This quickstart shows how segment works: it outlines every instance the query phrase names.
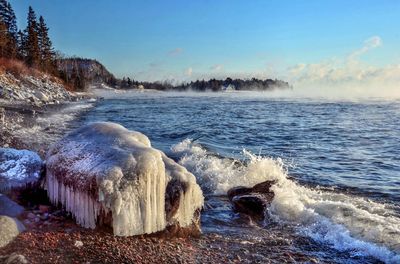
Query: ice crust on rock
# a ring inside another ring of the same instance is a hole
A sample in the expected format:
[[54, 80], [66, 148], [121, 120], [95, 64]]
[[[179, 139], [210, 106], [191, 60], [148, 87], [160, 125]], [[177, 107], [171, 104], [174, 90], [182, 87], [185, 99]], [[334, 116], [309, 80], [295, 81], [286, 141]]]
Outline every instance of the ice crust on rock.
[[[144, 135], [138, 132], [130, 131], [119, 124], [104, 122], [90, 124], [72, 132], [51, 147], [46, 158], [46, 186], [51, 201], [56, 204], [61, 203], [67, 211], [71, 212], [79, 224], [88, 228], [95, 228], [99, 223], [106, 222], [111, 214], [113, 231], [115, 235], [126, 236], [157, 232], [165, 229], [167, 225], [178, 224], [182, 227], [188, 226], [195, 221], [196, 211], [202, 207], [204, 198], [194, 176], [184, 168], [167, 157], [164, 153], [151, 147], [150, 140]], [[165, 202], [168, 183], [176, 183], [184, 186], [179, 193], [179, 206], [173, 214], [166, 212]]]
[[37, 153], [31, 151], [25, 150], [18, 150], [10, 148], [0, 148], [0, 191], [6, 191], [12, 188], [18, 187], [22, 187], [28, 184], [36, 182], [40, 177], [41, 172], [43, 164], [42, 160]]

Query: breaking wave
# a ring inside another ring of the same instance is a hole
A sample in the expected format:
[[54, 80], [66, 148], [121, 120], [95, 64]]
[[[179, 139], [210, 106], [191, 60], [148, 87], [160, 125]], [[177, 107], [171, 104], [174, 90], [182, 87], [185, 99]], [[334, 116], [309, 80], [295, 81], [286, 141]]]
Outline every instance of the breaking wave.
[[365, 198], [319, 188], [312, 188], [303, 186], [288, 178], [287, 168], [282, 160], [254, 155], [247, 151], [243, 151], [244, 161], [221, 157], [209, 152], [200, 145], [186, 139], [172, 147], [172, 152], [180, 157], [179, 163], [184, 166], [195, 175], [204, 192], [210, 195], [223, 195], [231, 188], [237, 186], [252, 186], [260, 182], [273, 179], [277, 182], [272, 186], [275, 196], [267, 213], [268, 219], [280, 223], [291, 224], [297, 227], [300, 235], [305, 235], [319, 242], [329, 246], [339, 251], [348, 252], [353, 256], [371, 256], [387, 263], [400, 263], [400, 217], [391, 205], [375, 202]]

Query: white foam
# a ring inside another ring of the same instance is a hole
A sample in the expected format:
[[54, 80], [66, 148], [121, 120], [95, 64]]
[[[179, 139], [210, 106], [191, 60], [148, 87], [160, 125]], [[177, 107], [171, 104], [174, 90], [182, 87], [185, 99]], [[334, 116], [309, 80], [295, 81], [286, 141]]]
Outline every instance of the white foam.
[[188, 139], [171, 148], [175, 153], [183, 155], [179, 162], [190, 170], [196, 177], [204, 189], [214, 194], [224, 194], [230, 188], [236, 186], [252, 186], [257, 183], [269, 180], [276, 180], [276, 184], [272, 186], [275, 196], [267, 213], [273, 219], [279, 222], [291, 223], [300, 227], [299, 232], [341, 251], [350, 251], [355, 255], [370, 255], [388, 263], [400, 263], [400, 219], [392, 209], [387, 205], [371, 201], [361, 197], [356, 197], [344, 194], [313, 189], [302, 186], [287, 178], [287, 171], [281, 159], [256, 156], [244, 150], [244, 155], [249, 161], [245, 164], [228, 159], [221, 158], [211, 155], [199, 145], [194, 144]]
[[[209, 155], [201, 146], [194, 144], [191, 140], [187, 139], [172, 147], [172, 151], [177, 154], [182, 156], [179, 163], [185, 167], [191, 172], [196, 175], [197, 179], [203, 190], [218, 195], [225, 194], [231, 188], [238, 186], [252, 187], [256, 184], [261, 182], [268, 178], [275, 178], [279, 177], [280, 170], [275, 170], [275, 160], [264, 158], [263, 162], [259, 162], [255, 159], [251, 159], [248, 166], [242, 166], [242, 164], [236, 160]], [[251, 154], [245, 151], [244, 151], [245, 156]]]

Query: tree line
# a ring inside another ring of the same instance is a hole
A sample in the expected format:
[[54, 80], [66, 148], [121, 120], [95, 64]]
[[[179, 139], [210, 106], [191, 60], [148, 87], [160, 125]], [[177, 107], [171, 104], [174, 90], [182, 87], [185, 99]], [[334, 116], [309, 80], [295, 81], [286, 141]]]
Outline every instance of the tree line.
[[60, 78], [73, 90], [81, 90], [85, 89], [86, 85], [82, 71], [77, 67], [71, 70], [71, 74], [66, 75], [64, 71], [59, 70], [59, 63], [64, 59], [61, 53], [55, 51], [49, 35], [49, 29], [43, 16], [39, 16], [39, 19], [31, 6], [29, 6], [27, 17], [27, 24], [26, 28], [22, 30], [17, 28], [17, 18], [11, 4], [6, 0], [0, 0], [0, 58], [11, 60], [16, 60], [24, 62], [27, 66], [33, 68]]
[[57, 73], [56, 60], [56, 54], [53, 48], [49, 35], [49, 29], [46, 24], [45, 19], [41, 15], [38, 20], [36, 14], [32, 7], [29, 7], [27, 18], [27, 27], [23, 30], [19, 30], [17, 26], [17, 19], [14, 11], [10, 3], [5, 0], [0, 0], [0, 57], [10, 59], [15, 59], [23, 61], [28, 66], [53, 74]]
[[151, 89], [169, 91], [167, 90], [184, 91], [213, 91], [238, 90], [256, 90], [260, 91], [271, 90], [277, 88], [291, 88], [288, 82], [283, 81], [275, 79], [264, 79], [264, 80], [255, 78], [247, 79], [237, 79], [227, 78], [223, 80], [219, 79], [200, 80], [192, 81], [187, 83], [183, 83], [175, 85], [167, 82], [142, 82], [136, 81], [128, 77], [124, 77], [117, 82], [116, 86], [121, 89], [133, 89], [141, 87], [147, 89]]

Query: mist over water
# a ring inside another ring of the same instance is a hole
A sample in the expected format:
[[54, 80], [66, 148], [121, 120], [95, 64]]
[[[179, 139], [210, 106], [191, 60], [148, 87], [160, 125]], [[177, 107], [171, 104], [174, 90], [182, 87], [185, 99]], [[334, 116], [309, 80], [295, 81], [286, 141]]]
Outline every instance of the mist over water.
[[[118, 122], [130, 129], [139, 131], [149, 136], [154, 146], [161, 149], [178, 161], [194, 174], [210, 202], [217, 200], [217, 205], [205, 210], [203, 220], [204, 230], [212, 230], [211, 218], [228, 223], [239, 233], [243, 231], [232, 223], [222, 197], [228, 189], [237, 186], [251, 186], [259, 182], [272, 179], [278, 181], [273, 187], [275, 197], [268, 211], [268, 222], [287, 227], [289, 232], [295, 231], [298, 236], [308, 237], [321, 246], [320, 251], [332, 258], [344, 254], [355, 263], [364, 263], [367, 256], [389, 263], [400, 263], [400, 209], [398, 205], [400, 198], [400, 149], [399, 145], [400, 131], [400, 101], [374, 98], [352, 100], [326, 99], [282, 98], [275, 94], [246, 92], [189, 94], [185, 93], [135, 92], [131, 93], [110, 94], [86, 115], [85, 122], [102, 121]], [[258, 233], [254, 232], [252, 236], [262, 239]], [[327, 247], [338, 253], [326, 252]]]

